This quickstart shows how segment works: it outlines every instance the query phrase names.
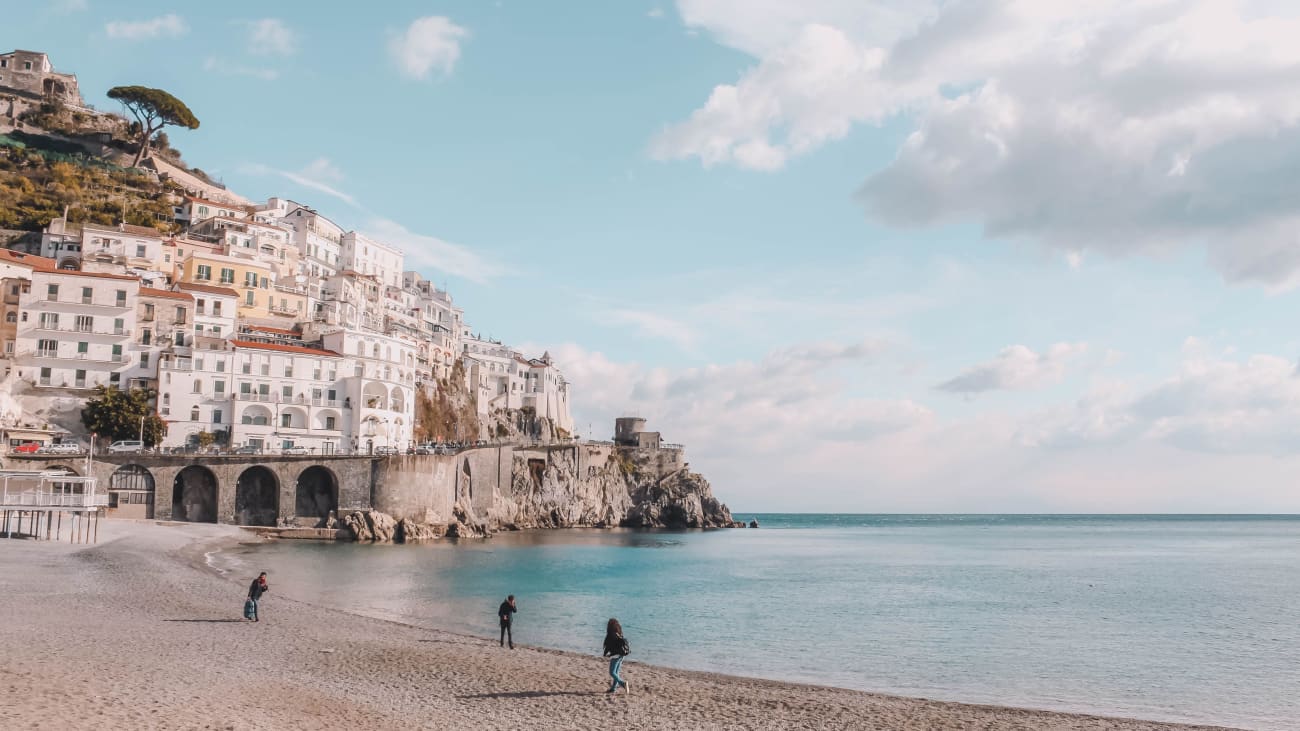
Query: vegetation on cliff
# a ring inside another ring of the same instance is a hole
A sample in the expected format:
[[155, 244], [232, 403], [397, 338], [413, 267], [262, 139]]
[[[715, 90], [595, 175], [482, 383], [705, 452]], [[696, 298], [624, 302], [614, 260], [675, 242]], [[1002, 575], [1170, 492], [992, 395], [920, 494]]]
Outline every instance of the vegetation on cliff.
[[0, 146], [0, 228], [39, 231], [53, 219], [62, 216], [66, 206], [69, 222], [113, 225], [124, 219], [126, 223], [170, 230], [171, 225], [174, 189], [144, 174], [56, 151], [31, 147], [22, 142], [23, 136], [15, 134], [7, 138], [0, 137], [0, 145], [10, 141], [10, 146]]
[[117, 86], [107, 92], [108, 97], [122, 103], [138, 122], [137, 152], [130, 166], [137, 167], [148, 152], [155, 135], [168, 125], [197, 130], [201, 123], [186, 104], [165, 90], [140, 86]]
[[472, 395], [466, 385], [466, 376], [462, 362], [456, 361], [448, 378], [439, 379], [432, 393], [422, 387], [416, 391], [414, 433], [417, 441], [461, 441], [478, 439], [480, 426]]

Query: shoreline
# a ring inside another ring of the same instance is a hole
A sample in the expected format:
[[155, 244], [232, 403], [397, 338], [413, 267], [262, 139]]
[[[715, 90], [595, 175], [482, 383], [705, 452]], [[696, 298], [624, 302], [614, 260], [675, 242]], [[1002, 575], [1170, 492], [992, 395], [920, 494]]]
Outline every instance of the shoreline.
[[[625, 673], [634, 686], [632, 695], [606, 696], [604, 663], [591, 655], [528, 645], [502, 651], [492, 639], [355, 613], [274, 595], [274, 582], [259, 625], [238, 620], [243, 583], [212, 564], [212, 556], [239, 545], [261, 545], [266, 540], [228, 526], [115, 521], [97, 546], [18, 541], [0, 544], [0, 605], [13, 620], [0, 626], [8, 667], [0, 667], [0, 718], [20, 726], [42, 720], [56, 728], [99, 728], [109, 724], [167, 728], [224, 724], [226, 728], [325, 728], [349, 721], [370, 728], [407, 728], [457, 720], [474, 728], [587, 728], [629, 722], [643, 728], [901, 728], [1220, 729], [1225, 728], [890, 695], [810, 684], [671, 668], [628, 661]], [[61, 712], [52, 691], [71, 684], [102, 700], [130, 687], [125, 707], [112, 702], [81, 718]], [[247, 717], [242, 699], [252, 699], [266, 716]], [[118, 630], [87, 642], [84, 633], [108, 626]], [[43, 596], [53, 590], [61, 601], [58, 607], [43, 607]], [[131, 608], [136, 596], [147, 596], [146, 606]], [[178, 596], [155, 588], [184, 587]]]

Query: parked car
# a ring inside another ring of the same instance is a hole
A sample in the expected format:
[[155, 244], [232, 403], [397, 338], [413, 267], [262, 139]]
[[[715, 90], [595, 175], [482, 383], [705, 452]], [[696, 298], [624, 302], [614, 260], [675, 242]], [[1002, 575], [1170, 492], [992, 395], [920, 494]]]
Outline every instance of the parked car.
[[67, 443], [51, 444], [39, 448], [37, 453], [48, 454], [79, 454], [84, 450], [79, 444], [68, 442]]
[[111, 444], [108, 448], [108, 453], [138, 453], [144, 451], [144, 445], [142, 441], [138, 440], [119, 440]]
[[258, 454], [262, 452], [262, 449], [256, 445], [243, 445], [232, 450], [234, 454]]
[[389, 456], [396, 455], [400, 453], [398, 448], [393, 446], [382, 446], [375, 449], [375, 454], [381, 456]]
[[431, 445], [420, 445], [414, 448], [414, 454], [419, 455], [430, 455], [435, 454], [436, 448]]
[[290, 445], [282, 448], [281, 453], [285, 455], [305, 455], [309, 454], [309, 450], [307, 447], [299, 445]]
[[11, 448], [11, 452], [22, 454], [35, 454], [42, 447], [38, 442], [26, 442]]

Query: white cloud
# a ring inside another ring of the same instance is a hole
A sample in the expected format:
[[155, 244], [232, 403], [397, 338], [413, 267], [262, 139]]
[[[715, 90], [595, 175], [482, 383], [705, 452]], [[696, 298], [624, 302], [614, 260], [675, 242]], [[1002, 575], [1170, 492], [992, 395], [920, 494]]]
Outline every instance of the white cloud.
[[1003, 349], [994, 360], [970, 367], [957, 376], [936, 386], [940, 390], [969, 395], [993, 390], [1027, 390], [1058, 382], [1064, 377], [1066, 366], [1069, 361], [1087, 350], [1086, 344], [1057, 343], [1040, 354], [1023, 345], [1013, 345]]
[[378, 240], [392, 244], [403, 250], [408, 267], [421, 270], [435, 270], [482, 284], [509, 273], [504, 266], [479, 254], [470, 248], [435, 237], [412, 232], [397, 222], [377, 217], [369, 223], [366, 233]]
[[248, 22], [248, 49], [251, 54], [271, 56], [289, 56], [294, 54], [298, 47], [298, 40], [296, 32], [278, 18], [265, 18]]
[[211, 56], [205, 59], [203, 66], [204, 70], [228, 75], [241, 76], [268, 81], [276, 80], [279, 76], [279, 72], [273, 69], [246, 66], [238, 63], [233, 63], [219, 57]]
[[427, 79], [435, 72], [446, 75], [451, 73], [460, 56], [462, 40], [468, 37], [468, 31], [444, 16], [427, 16], [413, 21], [405, 31], [390, 40], [389, 52], [403, 76], [414, 79]]
[[173, 14], [168, 14], [154, 18], [140, 21], [110, 21], [105, 26], [105, 31], [109, 38], [135, 41], [171, 37], [178, 37], [185, 34], [188, 30], [188, 26], [180, 16]]
[[308, 189], [317, 191], [338, 199], [354, 207], [359, 207], [357, 200], [351, 195], [341, 190], [336, 186], [344, 180], [341, 171], [326, 158], [321, 157], [315, 160], [302, 169], [295, 171], [282, 170], [261, 164], [246, 164], [241, 169], [246, 173], [256, 175], [278, 175]]
[[1158, 254], [1193, 247], [1209, 250], [1209, 261], [1229, 280], [1286, 288], [1300, 284], [1300, 98], [1299, 6], [1267, 0], [1099, 0], [1083, 3], [1054, 0], [958, 0], [946, 3], [861, 3], [854, 0], [813, 0], [800, 4], [769, 0], [678, 0], [684, 23], [756, 58], [735, 82], [718, 84], [687, 120], [668, 126], [651, 143], [651, 154], [660, 159], [698, 158], [704, 165], [728, 164], [769, 171], [847, 134], [856, 125], [900, 119], [914, 127], [891, 162], [868, 177], [859, 197], [872, 217], [901, 227], [976, 221], [990, 237], [1031, 240], [1066, 254]]

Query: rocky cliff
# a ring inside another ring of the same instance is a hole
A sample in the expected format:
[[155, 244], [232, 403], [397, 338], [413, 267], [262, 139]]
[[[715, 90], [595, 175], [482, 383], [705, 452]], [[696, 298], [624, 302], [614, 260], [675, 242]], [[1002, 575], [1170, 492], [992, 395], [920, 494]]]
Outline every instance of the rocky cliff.
[[570, 444], [531, 448], [499, 447], [469, 450], [453, 455], [395, 457], [384, 461], [371, 513], [346, 517], [344, 523], [359, 540], [425, 539], [441, 536], [470, 537], [502, 530], [580, 527], [643, 527], [698, 528], [738, 527], [726, 506], [714, 497], [708, 481], [688, 469], [680, 449], [644, 449], [592, 444]]

